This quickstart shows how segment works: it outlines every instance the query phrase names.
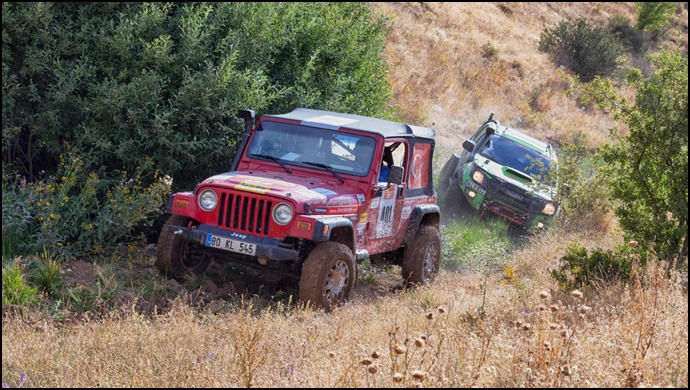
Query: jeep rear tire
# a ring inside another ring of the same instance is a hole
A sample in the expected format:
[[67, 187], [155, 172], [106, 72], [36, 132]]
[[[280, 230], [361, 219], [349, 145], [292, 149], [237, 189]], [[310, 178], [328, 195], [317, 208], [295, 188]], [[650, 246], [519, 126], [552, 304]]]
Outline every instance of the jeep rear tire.
[[330, 311], [336, 306], [348, 300], [355, 286], [357, 276], [355, 260], [351, 250], [345, 245], [335, 242], [324, 242], [317, 245], [311, 252], [304, 262], [299, 283], [299, 295], [302, 302], [310, 302], [313, 307]]
[[193, 221], [191, 218], [178, 215], [171, 215], [163, 227], [157, 243], [157, 255], [156, 264], [162, 274], [174, 278], [182, 276], [186, 274], [201, 274], [206, 270], [210, 263], [211, 258], [204, 250], [202, 246], [188, 241], [175, 234], [170, 230], [170, 226], [180, 226], [187, 227]]
[[405, 251], [403, 260], [402, 273], [403, 280], [406, 286], [424, 285], [432, 282], [435, 278], [440, 266], [441, 248], [441, 238], [438, 229], [433, 226], [428, 225], [424, 225], [419, 228], [413, 241]]

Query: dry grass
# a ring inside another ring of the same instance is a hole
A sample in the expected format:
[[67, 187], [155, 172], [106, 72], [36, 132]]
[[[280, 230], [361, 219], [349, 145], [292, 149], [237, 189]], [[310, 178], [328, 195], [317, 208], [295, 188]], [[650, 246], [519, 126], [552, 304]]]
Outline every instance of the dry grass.
[[688, 387], [687, 297], [678, 283], [664, 276], [662, 268], [653, 268], [627, 287], [613, 286], [574, 295], [558, 290], [546, 272], [565, 251], [559, 244], [576, 239], [585, 244], [596, 241], [597, 245], [614, 245], [618, 237], [552, 233], [511, 254], [504, 273], [492, 275], [484, 291], [476, 274], [443, 274], [428, 288], [390, 293], [374, 299], [360, 297], [329, 315], [294, 306], [262, 307], [251, 299], [206, 310], [193, 308], [179, 298], [166, 313], [144, 317], [133, 311], [112, 313], [104, 319], [66, 325], [44, 320], [34, 322], [7, 317], [3, 321], [3, 380], [14, 387], [19, 372], [27, 375], [26, 385], [40, 387], [398, 387], [416, 386], [461, 387], [624, 387], [637, 385]]

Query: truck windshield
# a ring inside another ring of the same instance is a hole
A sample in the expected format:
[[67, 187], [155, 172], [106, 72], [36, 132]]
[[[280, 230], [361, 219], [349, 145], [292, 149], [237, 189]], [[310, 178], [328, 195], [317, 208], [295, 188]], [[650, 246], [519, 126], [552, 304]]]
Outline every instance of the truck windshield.
[[330, 171], [358, 176], [365, 176], [369, 173], [376, 144], [376, 140], [370, 137], [301, 125], [269, 121], [263, 121], [251, 139], [247, 151], [247, 157], [271, 160], [286, 165], [314, 168], [314, 162], [327, 166]]
[[501, 165], [509, 167], [524, 173], [538, 175], [547, 174], [550, 168], [550, 161], [546, 156], [542, 155], [535, 151], [509, 139], [492, 134], [479, 154], [496, 162]]

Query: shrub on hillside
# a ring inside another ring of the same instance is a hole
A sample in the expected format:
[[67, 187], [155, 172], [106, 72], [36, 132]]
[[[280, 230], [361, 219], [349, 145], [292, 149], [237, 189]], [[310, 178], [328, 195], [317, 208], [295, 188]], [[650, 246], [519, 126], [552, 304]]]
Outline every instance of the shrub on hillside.
[[539, 50], [548, 53], [554, 62], [571, 70], [585, 82], [593, 80], [595, 76], [610, 76], [618, 66], [618, 56], [623, 53], [623, 48], [607, 30], [581, 17], [573, 21], [561, 21], [555, 28], [542, 31], [539, 44]]
[[616, 15], [608, 22], [608, 29], [628, 51], [637, 54], [641, 54], [644, 50], [645, 39], [644, 36], [643, 31], [631, 25], [631, 23], [629, 19], [623, 15]]
[[576, 242], [572, 242], [568, 246], [564, 255], [561, 260], [561, 264], [558, 270], [552, 270], [552, 276], [566, 291], [591, 286], [621, 283], [626, 283], [630, 280], [632, 268], [636, 264], [644, 268], [647, 262], [648, 253], [635, 245], [620, 245], [612, 250], [604, 250], [600, 248], [595, 248], [589, 251]]
[[570, 144], [562, 145], [559, 151], [559, 163], [557, 175], [559, 179], [558, 194], [556, 198], [561, 207], [561, 221], [565, 227], [576, 230], [589, 229], [601, 231], [607, 231], [610, 226], [612, 205], [610, 201], [610, 189], [600, 170], [601, 162], [585, 145], [586, 141], [584, 133], [579, 133]]
[[[50, 176], [32, 183], [17, 175], [3, 175], [2, 233], [3, 243], [3, 258], [23, 254], [34, 254], [46, 252], [50, 255], [70, 259], [81, 256], [102, 254], [113, 251], [120, 242], [137, 240], [132, 235], [136, 227], [143, 223], [148, 223], [161, 211], [165, 197], [170, 191], [169, 183], [156, 181], [149, 185], [142, 184], [146, 171], [155, 177], [157, 173], [148, 165], [141, 167], [131, 176], [124, 174], [108, 176], [85, 172], [83, 160], [73, 154], [63, 158], [57, 176]], [[6, 239], [13, 242], [5, 244]]]
[[607, 179], [611, 186], [611, 197], [615, 204], [615, 213], [627, 240], [634, 240], [654, 249], [661, 260], [687, 259], [688, 236], [688, 58], [679, 52], [663, 52], [651, 57], [656, 68], [653, 75], [645, 78], [639, 69], [629, 69], [626, 82], [637, 90], [633, 103], [626, 97], [619, 96], [611, 80], [598, 78], [583, 87], [583, 96], [596, 102], [599, 107], [611, 113], [614, 119], [619, 120], [626, 125], [626, 129], [611, 128], [611, 136], [616, 142], [607, 143], [597, 152], [602, 160]]

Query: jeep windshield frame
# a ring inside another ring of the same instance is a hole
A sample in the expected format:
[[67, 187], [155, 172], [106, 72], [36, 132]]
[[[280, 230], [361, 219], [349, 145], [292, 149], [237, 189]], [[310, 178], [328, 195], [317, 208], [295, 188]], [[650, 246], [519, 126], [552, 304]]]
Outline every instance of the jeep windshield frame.
[[508, 138], [495, 134], [491, 134], [488, 138], [478, 153], [479, 155], [489, 159], [503, 166], [506, 166], [529, 175], [534, 175], [539, 176], [549, 172], [551, 163], [551, 158], [540, 153]]
[[248, 143], [246, 156], [250, 158], [261, 159], [277, 162], [282, 166], [293, 166], [314, 170], [314, 162], [327, 166], [329, 171], [337, 177], [337, 173], [364, 177], [370, 173], [372, 161], [375, 154], [377, 141], [374, 137], [343, 131], [337, 131], [300, 124], [288, 123], [277, 121], [263, 120], [259, 125]]

